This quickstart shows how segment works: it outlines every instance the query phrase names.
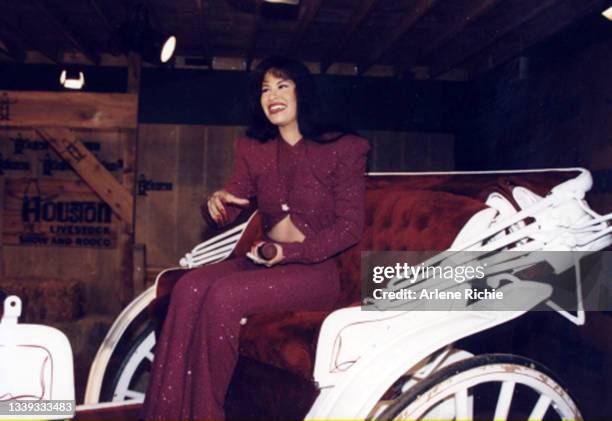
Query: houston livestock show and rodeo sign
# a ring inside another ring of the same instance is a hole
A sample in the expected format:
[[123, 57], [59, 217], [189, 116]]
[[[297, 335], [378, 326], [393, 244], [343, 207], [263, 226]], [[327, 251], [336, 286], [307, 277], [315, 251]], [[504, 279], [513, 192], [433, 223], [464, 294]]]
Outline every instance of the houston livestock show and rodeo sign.
[[128, 166], [133, 167], [133, 158], [123, 152], [121, 144], [125, 131], [136, 127], [136, 99], [135, 95], [107, 94], [65, 94], [42, 92], [0, 92], [0, 175], [3, 187], [2, 243], [6, 246], [47, 246], [109, 248], [116, 248], [122, 223], [130, 229], [133, 223], [133, 194], [119, 180], [125, 182], [125, 157], [132, 161]]

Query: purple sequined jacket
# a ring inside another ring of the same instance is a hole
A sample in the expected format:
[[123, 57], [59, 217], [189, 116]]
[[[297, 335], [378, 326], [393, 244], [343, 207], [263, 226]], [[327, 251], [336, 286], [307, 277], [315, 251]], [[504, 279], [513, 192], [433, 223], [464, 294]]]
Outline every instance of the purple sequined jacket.
[[[322, 144], [304, 138], [293, 146], [278, 137], [264, 143], [248, 137], [237, 138], [235, 146], [235, 158], [233, 170], [224, 187], [226, 191], [240, 198], [257, 199], [258, 208], [262, 215], [264, 233], [268, 231], [289, 213], [294, 224], [306, 236], [303, 242], [280, 243], [285, 257], [281, 263], [316, 263], [327, 259], [355, 244], [361, 239], [364, 222], [365, 206], [365, 179], [364, 175], [369, 143], [366, 139], [353, 135], [345, 135], [336, 141]], [[240, 213], [242, 208], [234, 205], [226, 205], [230, 224]], [[204, 205], [203, 214], [207, 221], [214, 224]]]

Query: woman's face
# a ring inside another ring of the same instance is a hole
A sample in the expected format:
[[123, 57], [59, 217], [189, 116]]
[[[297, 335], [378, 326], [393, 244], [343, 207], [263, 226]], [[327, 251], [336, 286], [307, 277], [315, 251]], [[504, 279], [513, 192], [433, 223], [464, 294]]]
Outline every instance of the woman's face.
[[266, 72], [262, 83], [261, 98], [261, 105], [265, 114], [271, 123], [281, 127], [297, 122], [297, 100], [295, 83], [291, 80], [276, 76], [270, 72]]

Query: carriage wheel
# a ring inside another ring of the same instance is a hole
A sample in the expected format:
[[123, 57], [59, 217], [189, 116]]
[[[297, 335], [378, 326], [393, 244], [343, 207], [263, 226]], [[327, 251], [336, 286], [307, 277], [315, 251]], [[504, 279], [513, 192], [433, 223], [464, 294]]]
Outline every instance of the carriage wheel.
[[513, 355], [499, 354], [485, 354], [454, 363], [434, 373], [430, 376], [402, 394], [381, 413], [376, 418], [382, 420], [396, 419], [409, 420], [433, 419], [440, 420], [505, 420], [510, 419], [533, 420], [553, 419], [570, 420], [582, 420], [581, 414], [573, 400], [557, 378], [545, 367], [529, 359]]
[[149, 323], [142, 332], [132, 339], [126, 347], [126, 351], [120, 364], [113, 376], [112, 372], [109, 381], [103, 389], [102, 396], [100, 401], [135, 401], [133, 402], [143, 401], [147, 388], [154, 355], [154, 350], [156, 342], [154, 327], [152, 323]]

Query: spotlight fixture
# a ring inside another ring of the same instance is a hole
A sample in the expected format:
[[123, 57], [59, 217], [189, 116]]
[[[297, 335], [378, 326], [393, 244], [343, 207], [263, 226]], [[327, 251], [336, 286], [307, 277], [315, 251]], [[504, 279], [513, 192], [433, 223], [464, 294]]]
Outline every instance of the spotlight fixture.
[[172, 58], [176, 49], [177, 41], [176, 37], [171, 34], [165, 34], [155, 29], [149, 24], [148, 11], [142, 4], [138, 4], [135, 8], [129, 20], [123, 23], [119, 28], [119, 35], [123, 45], [126, 50], [140, 53], [145, 61], [155, 64], [163, 64], [169, 62]]
[[[176, 38], [173, 34], [164, 40], [162, 47], [160, 50], [160, 62], [164, 63], [168, 62], [174, 54], [176, 47]], [[163, 36], [162, 39], [163, 41]]]
[[609, 8], [603, 11], [602, 14], [605, 18], [612, 21], [612, 7], [609, 7]]
[[78, 71], [70, 69], [65, 69], [61, 72], [60, 79], [60, 83], [65, 89], [79, 90], [83, 88], [85, 81], [84, 74], [82, 71]]

